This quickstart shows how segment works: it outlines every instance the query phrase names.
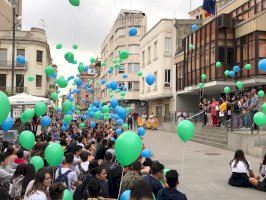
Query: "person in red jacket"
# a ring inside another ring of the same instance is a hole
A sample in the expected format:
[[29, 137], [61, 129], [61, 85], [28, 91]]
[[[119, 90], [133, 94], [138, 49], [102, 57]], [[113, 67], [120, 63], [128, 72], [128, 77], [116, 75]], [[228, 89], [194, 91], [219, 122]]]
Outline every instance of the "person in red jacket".
[[24, 158], [24, 154], [22, 149], [21, 149], [16, 153], [17, 157], [14, 161], [14, 163], [18, 165], [21, 164], [26, 164], [27, 162], [28, 161]]

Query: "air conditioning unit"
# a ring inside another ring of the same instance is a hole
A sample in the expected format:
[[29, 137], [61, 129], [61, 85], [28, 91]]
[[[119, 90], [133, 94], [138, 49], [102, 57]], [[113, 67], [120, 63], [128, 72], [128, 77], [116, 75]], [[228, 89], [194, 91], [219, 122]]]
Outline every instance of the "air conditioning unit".
[[232, 27], [232, 24], [230, 19], [230, 15], [228, 14], [221, 14], [221, 15], [217, 17], [217, 28], [228, 28]]

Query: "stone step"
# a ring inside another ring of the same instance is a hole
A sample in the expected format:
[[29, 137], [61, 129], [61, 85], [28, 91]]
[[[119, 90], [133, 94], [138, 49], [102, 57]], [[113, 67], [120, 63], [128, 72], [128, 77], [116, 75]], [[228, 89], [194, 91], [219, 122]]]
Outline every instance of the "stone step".
[[192, 141], [198, 143], [210, 146], [219, 148], [224, 149], [228, 149], [228, 145], [218, 143], [214, 142], [207, 141], [200, 139], [193, 138]]
[[213, 137], [221, 139], [225, 139], [226, 141], [228, 139], [228, 135], [227, 134], [213, 133], [208, 133], [196, 132], [195, 135], [200, 136]]
[[218, 137], [212, 136], [196, 135], [193, 137], [196, 139], [198, 139], [206, 141], [213, 142], [226, 145], [228, 144], [228, 140], [226, 139], [216, 138]]

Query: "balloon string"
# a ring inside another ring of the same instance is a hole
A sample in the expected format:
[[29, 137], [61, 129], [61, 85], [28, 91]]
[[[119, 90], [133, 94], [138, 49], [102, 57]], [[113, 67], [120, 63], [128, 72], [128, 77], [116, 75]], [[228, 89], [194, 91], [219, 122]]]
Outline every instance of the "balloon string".
[[122, 171], [120, 183], [119, 190], [118, 198], [119, 198], [121, 194], [122, 180], [124, 176], [124, 167], [122, 167]]
[[185, 154], [184, 156], [185, 150], [185, 143], [183, 144], [182, 155], [182, 164], [181, 168], [182, 172], [182, 181], [183, 183], [184, 175], [184, 166]]

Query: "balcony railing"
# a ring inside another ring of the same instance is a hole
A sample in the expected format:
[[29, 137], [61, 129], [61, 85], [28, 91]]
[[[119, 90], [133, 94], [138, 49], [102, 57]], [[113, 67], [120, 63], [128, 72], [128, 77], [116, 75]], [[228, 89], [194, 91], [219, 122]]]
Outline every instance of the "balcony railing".
[[[25, 92], [26, 94], [27, 92], [27, 88], [25, 87], [14, 87], [14, 93], [16, 94]], [[5, 87], [1, 86], [0, 89], [0, 91], [4, 92], [7, 96], [10, 96], [11, 94], [11, 87]]]
[[[7, 69], [11, 69], [12, 67], [12, 61], [2, 60], [0, 62], [0, 68]], [[23, 65], [20, 64], [16, 62], [14, 64], [16, 69], [25, 69], [27, 66], [27, 62]]]

